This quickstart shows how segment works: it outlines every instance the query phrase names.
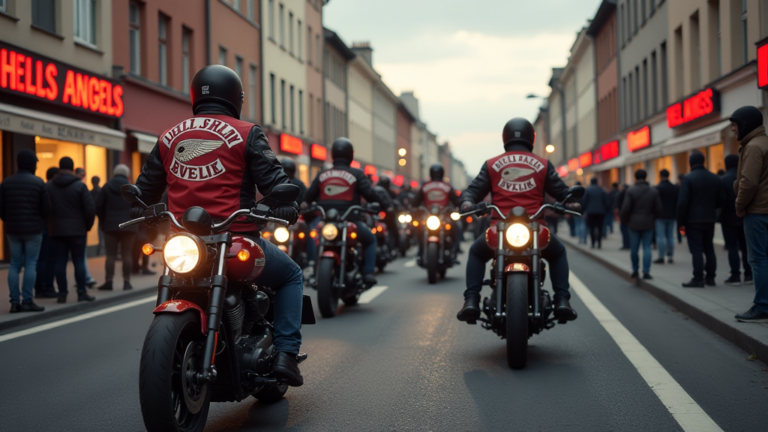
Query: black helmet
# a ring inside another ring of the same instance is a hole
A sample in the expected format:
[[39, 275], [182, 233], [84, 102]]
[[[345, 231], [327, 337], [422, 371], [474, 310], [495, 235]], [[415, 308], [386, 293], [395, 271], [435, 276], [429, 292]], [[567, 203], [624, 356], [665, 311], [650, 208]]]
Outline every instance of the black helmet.
[[280, 161], [284, 171], [289, 178], [294, 178], [295, 176], [296, 169], [296, 165], [294, 161], [289, 158], [285, 158]]
[[532, 151], [536, 136], [534, 126], [529, 121], [523, 118], [513, 118], [505, 124], [502, 135], [503, 143], [505, 147], [513, 143], [519, 143], [527, 145]]
[[334, 162], [341, 161], [351, 164], [354, 157], [354, 149], [352, 144], [349, 139], [344, 137], [340, 137], [333, 142], [331, 151]]
[[431, 180], [436, 181], [442, 181], [444, 176], [444, 169], [442, 165], [435, 163], [437, 164], [434, 164], [430, 167], [429, 172]]
[[388, 190], [390, 187], [390, 178], [385, 175], [383, 175], [379, 177], [378, 185]]
[[239, 119], [244, 97], [242, 83], [238, 75], [231, 69], [222, 65], [210, 65], [199, 70], [194, 76], [191, 82], [190, 89], [190, 93], [193, 104], [193, 111], [197, 110], [199, 104], [206, 102], [211, 102], [224, 106], [231, 112], [232, 116]]

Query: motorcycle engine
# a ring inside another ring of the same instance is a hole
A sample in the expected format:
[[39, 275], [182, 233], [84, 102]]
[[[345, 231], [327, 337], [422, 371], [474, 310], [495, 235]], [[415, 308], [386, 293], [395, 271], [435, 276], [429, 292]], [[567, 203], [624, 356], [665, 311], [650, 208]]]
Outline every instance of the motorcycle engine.
[[225, 299], [225, 314], [232, 330], [234, 335], [233, 340], [236, 341], [241, 337], [245, 315], [245, 311], [243, 303], [239, 295], [230, 292]]
[[242, 329], [244, 334], [251, 335], [254, 324], [261, 321], [266, 316], [269, 311], [270, 303], [268, 295], [262, 291], [258, 291], [254, 289], [250, 290], [245, 296], [244, 301], [244, 320]]

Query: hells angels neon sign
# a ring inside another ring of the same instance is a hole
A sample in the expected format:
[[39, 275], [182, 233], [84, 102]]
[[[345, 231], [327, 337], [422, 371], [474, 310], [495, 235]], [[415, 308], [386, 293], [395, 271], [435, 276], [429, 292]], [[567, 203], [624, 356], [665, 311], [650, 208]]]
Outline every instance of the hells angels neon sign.
[[716, 112], [720, 112], [720, 102], [719, 93], [711, 88], [707, 88], [689, 97], [668, 107], [666, 111], [668, 124], [668, 128], [673, 128], [690, 122]]
[[124, 114], [123, 89], [119, 84], [94, 74], [5, 43], [0, 42], [0, 92], [29, 97], [63, 106], [113, 118], [119, 118]]

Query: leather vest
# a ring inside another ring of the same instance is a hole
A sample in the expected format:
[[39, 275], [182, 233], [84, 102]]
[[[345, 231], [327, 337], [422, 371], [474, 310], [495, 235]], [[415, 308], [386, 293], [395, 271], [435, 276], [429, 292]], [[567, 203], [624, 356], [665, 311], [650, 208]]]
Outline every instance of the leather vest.
[[[546, 180], [548, 161], [529, 152], [519, 151], [510, 151], [486, 161], [491, 183], [491, 199], [493, 204], [503, 211], [505, 215], [509, 213], [513, 207], [520, 206], [524, 207], [530, 215], [535, 214], [544, 203], [544, 189]], [[494, 214], [494, 218], [498, 218], [498, 216]]]
[[320, 202], [333, 201], [353, 202], [355, 197], [355, 193], [357, 186], [357, 179], [354, 174], [346, 170], [335, 167], [318, 173], [318, 178], [320, 189]]
[[441, 210], [448, 206], [450, 202], [450, 195], [452, 188], [448, 183], [441, 181], [430, 181], [423, 184], [422, 189], [423, 201], [424, 205], [427, 209], [431, 209], [434, 206], [438, 206], [440, 210]]

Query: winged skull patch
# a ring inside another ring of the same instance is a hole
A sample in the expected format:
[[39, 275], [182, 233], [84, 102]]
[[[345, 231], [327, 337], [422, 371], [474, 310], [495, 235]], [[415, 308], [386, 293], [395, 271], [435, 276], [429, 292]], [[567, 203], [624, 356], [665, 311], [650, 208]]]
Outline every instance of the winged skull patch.
[[533, 169], [524, 168], [512, 167], [504, 169], [501, 175], [503, 179], [508, 181], [512, 181], [524, 176], [534, 173], [536, 171]]
[[186, 162], [209, 153], [217, 149], [223, 145], [225, 141], [197, 139], [189, 139], [182, 141], [175, 147], [174, 154], [174, 158], [180, 162]]

